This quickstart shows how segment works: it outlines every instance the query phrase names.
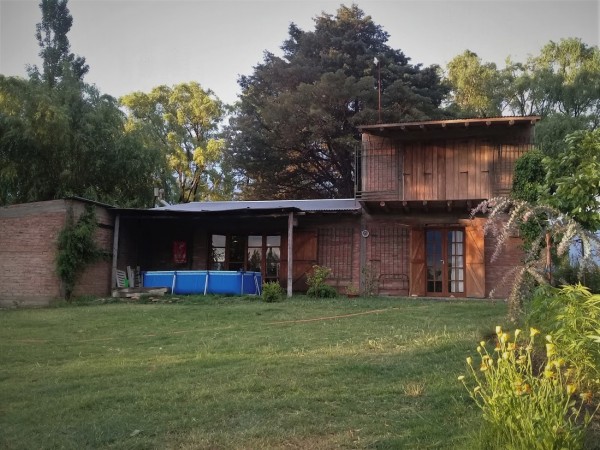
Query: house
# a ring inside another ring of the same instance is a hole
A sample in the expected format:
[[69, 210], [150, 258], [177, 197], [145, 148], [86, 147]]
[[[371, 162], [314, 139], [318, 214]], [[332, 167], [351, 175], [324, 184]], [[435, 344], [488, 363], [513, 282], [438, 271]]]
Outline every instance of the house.
[[[382, 295], [484, 298], [494, 289], [497, 297], [506, 297], [510, 289], [501, 283], [505, 275], [521, 262], [520, 238], [510, 237], [500, 259], [492, 262], [491, 257], [496, 243], [493, 236], [483, 236], [484, 217], [470, 218], [472, 209], [483, 200], [506, 194], [511, 190], [515, 160], [532, 147], [534, 126], [540, 117], [531, 116], [431, 121], [361, 126], [362, 144], [356, 160], [356, 195], [354, 199], [199, 202], [148, 209], [113, 208], [94, 203], [101, 225], [98, 238], [103, 247], [112, 251], [112, 260], [88, 269], [77, 288], [75, 294], [106, 295], [115, 282], [117, 270], [138, 266], [141, 271], [179, 270], [236, 271], [260, 271], [264, 281], [278, 281], [289, 293], [306, 290], [306, 274], [314, 264], [330, 267], [333, 273], [328, 282], [341, 292], [350, 285], [373, 290]], [[81, 209], [85, 202], [82, 198], [11, 206], [0, 210], [0, 302], [45, 302], [60, 295], [60, 284], [54, 274], [55, 243], [69, 208]]]
[[279, 281], [289, 292], [305, 290], [306, 272], [315, 264], [330, 267], [333, 273], [328, 282], [341, 291], [350, 284], [364, 288], [368, 284], [381, 294], [401, 296], [444, 296], [484, 298], [496, 287], [498, 296], [507, 296], [508, 289], [499, 285], [505, 274], [521, 261], [520, 238], [510, 238], [501, 260], [491, 261], [495, 240], [483, 234], [484, 218], [470, 219], [471, 210], [483, 200], [509, 193], [515, 161], [532, 147], [532, 130], [539, 116], [450, 120], [362, 126], [362, 148], [357, 156], [356, 199], [216, 202], [196, 202], [147, 210], [116, 209], [117, 251], [112, 267], [139, 266], [143, 270], [228, 270], [261, 271], [265, 281]]

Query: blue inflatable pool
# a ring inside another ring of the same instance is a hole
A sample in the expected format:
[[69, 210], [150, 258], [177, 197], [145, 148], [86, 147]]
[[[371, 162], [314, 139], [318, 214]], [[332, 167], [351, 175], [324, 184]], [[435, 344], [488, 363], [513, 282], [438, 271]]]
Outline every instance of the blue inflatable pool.
[[249, 295], [261, 295], [262, 278], [260, 272], [211, 271], [189, 271], [149, 271], [143, 272], [143, 287], [163, 287], [170, 288], [173, 294], [204, 294]]

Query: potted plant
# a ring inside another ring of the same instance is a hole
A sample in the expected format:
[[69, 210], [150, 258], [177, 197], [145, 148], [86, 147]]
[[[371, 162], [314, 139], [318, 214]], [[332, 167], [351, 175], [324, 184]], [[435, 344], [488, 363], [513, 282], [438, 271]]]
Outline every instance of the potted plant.
[[350, 298], [359, 296], [359, 291], [357, 287], [355, 285], [351, 284], [346, 287], [346, 295]]

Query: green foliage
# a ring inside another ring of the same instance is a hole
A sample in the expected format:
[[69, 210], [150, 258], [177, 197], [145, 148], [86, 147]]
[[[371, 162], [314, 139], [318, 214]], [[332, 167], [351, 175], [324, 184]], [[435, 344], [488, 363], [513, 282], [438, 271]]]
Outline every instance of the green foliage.
[[102, 94], [93, 86], [83, 83], [82, 78], [87, 69], [83, 59], [70, 54], [66, 34], [71, 27], [72, 19], [66, 7], [66, 1], [44, 0], [41, 4], [43, 18], [38, 30], [44, 65], [42, 74], [35, 66], [30, 71], [30, 80], [0, 75], [0, 176], [0, 204], [49, 200], [73, 195], [122, 206], [150, 206], [153, 198], [153, 186], [164, 178], [166, 170], [157, 149], [145, 145], [143, 132], [126, 128], [125, 116], [114, 98]]
[[[540, 115], [544, 117], [553, 114], [558, 114], [573, 123], [569, 126], [573, 132], [572, 124], [576, 122], [585, 124], [585, 128], [598, 127], [600, 114], [600, 52], [597, 46], [589, 46], [576, 38], [568, 38], [555, 42], [551, 41], [542, 48], [538, 55], [531, 56], [524, 62], [515, 62], [507, 58], [505, 68], [500, 70], [492, 63], [484, 63], [474, 53], [467, 51], [453, 59], [448, 65], [447, 81], [451, 87], [454, 101], [453, 106], [462, 109], [462, 114], [476, 113], [481, 114], [497, 113], [499, 111], [513, 115]], [[548, 127], [543, 130], [555, 135], [559, 132]]]
[[542, 193], [542, 186], [545, 180], [546, 172], [543, 163], [544, 154], [540, 151], [536, 149], [527, 152], [516, 161], [514, 170], [512, 191], [511, 195], [517, 199], [526, 201], [532, 203], [538, 201]]
[[311, 297], [320, 298], [334, 298], [338, 295], [336, 289], [326, 284], [326, 280], [332, 272], [330, 268], [324, 266], [314, 265], [313, 264], [311, 272], [307, 276], [307, 284], [308, 286], [307, 295]]
[[374, 268], [374, 267], [370, 265], [365, 265], [361, 270], [363, 278], [363, 292], [365, 296], [373, 296], [377, 294], [378, 290], [378, 274]]
[[591, 389], [596, 392], [600, 392], [600, 352], [597, 344], [592, 337], [600, 332], [600, 294], [592, 295], [588, 288], [580, 284], [564, 286], [560, 289], [547, 286], [540, 287], [528, 307], [527, 321], [530, 325], [544, 330], [551, 334], [556, 347], [557, 357], [568, 361], [573, 370], [573, 378], [577, 380], [582, 390]]
[[494, 63], [483, 63], [476, 53], [468, 50], [452, 59], [447, 66], [447, 80], [453, 88], [453, 101], [461, 109], [461, 115], [468, 117], [476, 116], [480, 117], [499, 116], [501, 111], [501, 97], [500, 90], [502, 81]]
[[268, 282], [263, 284], [262, 289], [262, 295], [263, 301], [270, 303], [274, 302], [278, 302], [284, 299], [284, 294], [283, 290], [278, 282]]
[[573, 218], [588, 230], [595, 230], [600, 229], [600, 129], [592, 131], [578, 131], [566, 137], [566, 150], [557, 156], [544, 158], [544, 164], [547, 168], [546, 183], [549, 194], [545, 200], [552, 206]]
[[378, 121], [378, 81], [381, 77], [381, 122], [394, 122], [441, 117], [439, 107], [447, 91], [446, 85], [441, 84], [437, 66], [425, 67], [409, 64], [409, 59], [399, 50], [387, 46], [388, 35], [356, 6], [340, 6], [335, 15], [325, 14], [315, 18], [314, 31], [303, 31], [294, 24], [290, 25], [288, 38], [282, 45], [283, 57], [267, 52], [262, 63], [258, 64], [251, 75], [242, 76], [239, 81], [242, 92], [228, 130], [228, 158], [235, 169], [239, 172], [244, 196], [252, 198], [346, 198], [354, 196], [354, 155], [361, 141], [357, 126]]
[[216, 134], [219, 122], [224, 114], [224, 107], [211, 90], [205, 90], [196, 82], [178, 84], [172, 87], [162, 85], [152, 89], [150, 93], [136, 92], [122, 97], [119, 102], [128, 109], [128, 127], [147, 135], [148, 144], [160, 151], [167, 162], [170, 170], [175, 173], [178, 192], [176, 200], [179, 203], [201, 200], [213, 200], [230, 199], [233, 194], [233, 183], [228, 171], [222, 168], [222, 153], [224, 142]]
[[559, 358], [555, 351], [557, 347], [549, 336], [543, 371], [539, 371], [535, 364], [534, 351], [535, 337], [540, 331], [531, 328], [529, 339], [525, 340], [521, 337], [521, 331], [516, 329], [512, 341], [508, 333], [497, 327], [497, 343], [494, 351], [489, 351], [483, 340], [478, 347], [479, 363], [474, 362], [471, 357], [467, 358], [469, 377], [458, 376], [481, 411], [486, 424], [482, 436], [481, 448], [534, 449], [574, 449], [583, 447], [585, 427], [591, 422], [591, 416], [586, 412], [584, 399], [590, 398], [591, 393], [578, 391], [576, 381], [569, 373], [570, 361]]
[[[484, 227], [484, 233], [496, 236], [496, 246], [492, 255], [493, 261], [500, 257], [508, 238], [533, 221], [531, 237], [526, 248], [527, 252], [523, 264], [507, 272], [503, 281], [511, 284], [512, 288], [508, 300], [510, 321], [517, 321], [522, 314], [524, 302], [531, 291], [531, 283], [548, 284], [554, 260], [564, 259], [571, 245], [577, 238], [581, 243], [582, 252], [579, 262], [579, 268], [582, 273], [595, 267], [594, 254], [600, 246], [600, 237], [593, 232], [586, 229], [574, 219], [556, 209], [542, 203], [534, 204], [512, 198], [497, 197], [483, 202], [476, 207], [471, 214], [484, 213], [488, 218]], [[537, 236], [534, 231], [539, 226]]]
[[94, 210], [92, 206], [87, 206], [76, 222], [75, 222], [72, 209], [68, 211], [66, 223], [58, 236], [56, 268], [58, 274], [63, 284], [64, 293], [65, 299], [70, 300], [75, 286], [78, 279], [81, 274], [89, 264], [97, 261], [103, 256], [103, 253], [96, 243], [94, 237], [95, 231], [97, 228], [97, 223]]
[[42, 13], [42, 21], [36, 25], [36, 38], [41, 49], [39, 55], [43, 59], [42, 73], [37, 66], [32, 66], [27, 69], [33, 79], [41, 79], [48, 87], [54, 87], [66, 77], [74, 76], [76, 80], [82, 80], [84, 75], [88, 72], [89, 66], [85, 64], [85, 58], [70, 53], [70, 45], [67, 35], [71, 28], [73, 19], [67, 6], [67, 0], [41, 0], [39, 5]]

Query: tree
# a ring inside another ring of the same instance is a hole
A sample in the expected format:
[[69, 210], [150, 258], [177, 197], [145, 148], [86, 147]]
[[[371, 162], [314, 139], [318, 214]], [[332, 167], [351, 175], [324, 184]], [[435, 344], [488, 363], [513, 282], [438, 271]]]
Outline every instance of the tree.
[[547, 203], [562, 212], [570, 216], [588, 230], [595, 231], [600, 229], [600, 129], [593, 131], [585, 131], [581, 130], [571, 134], [566, 139], [566, 150], [557, 157], [546, 157], [543, 162], [547, 169], [546, 177]]
[[165, 175], [158, 152], [144, 145], [144, 136], [136, 130], [126, 128], [126, 119], [114, 98], [100, 93], [96, 88], [83, 82], [82, 78], [87, 70], [84, 60], [69, 53], [69, 44], [66, 35], [73, 23], [65, 1], [44, 0], [40, 5], [42, 12], [42, 21], [37, 28], [44, 63], [42, 74], [35, 66], [30, 70], [30, 80], [0, 76], [0, 199], [0, 204], [49, 200], [73, 195], [124, 206], [148, 206], [152, 203], [154, 185]]
[[555, 42], [551, 41], [543, 47], [538, 55], [531, 56], [524, 62], [515, 62], [508, 58], [504, 69], [498, 70], [493, 63], [482, 63], [475, 53], [467, 51], [453, 59], [447, 66], [447, 81], [452, 89], [454, 106], [463, 110], [462, 114], [476, 113], [481, 114], [505, 112], [512, 115], [540, 115], [544, 117], [551, 115], [567, 118], [574, 118], [591, 130], [600, 124], [600, 52], [597, 46], [589, 46], [576, 38], [568, 38]]
[[[335, 16], [324, 13], [315, 19], [315, 31], [304, 31], [292, 23], [289, 28], [289, 36], [282, 46], [282, 58], [266, 51], [263, 61], [255, 67], [253, 74], [240, 77], [241, 96], [227, 130], [227, 157], [242, 179], [242, 195], [253, 198], [293, 198], [352, 197], [354, 193], [354, 157], [360, 138], [357, 125], [378, 122], [380, 114], [382, 121], [393, 122], [441, 117], [442, 111], [438, 108], [448, 90], [440, 81], [437, 66], [423, 68], [419, 65], [411, 65], [403, 53], [386, 45], [388, 35], [356, 6], [340, 7]], [[378, 112], [378, 86], [380, 78], [382, 110]]]
[[53, 87], [63, 78], [65, 71], [69, 70], [77, 80], [82, 80], [84, 75], [89, 71], [89, 66], [85, 62], [85, 58], [70, 53], [70, 45], [67, 35], [73, 23], [73, 19], [67, 6], [67, 0], [42, 0], [39, 5], [42, 12], [42, 21], [36, 25], [36, 38], [41, 49], [39, 55], [43, 61], [41, 74], [36, 65], [29, 67], [30, 76], [42, 79], [49, 87]]
[[179, 84], [172, 87], [162, 85], [155, 88], [149, 93], [137, 92], [124, 96], [120, 100], [122, 105], [127, 108], [130, 128], [148, 133], [150, 145], [160, 150], [166, 159], [169, 167], [175, 174], [178, 191], [177, 202], [181, 203], [202, 199], [217, 199], [230, 198], [233, 192], [233, 185], [227, 172], [222, 170], [221, 164], [223, 141], [217, 138], [218, 125], [224, 114], [224, 106], [212, 91], [203, 89], [197, 82]]
[[501, 85], [502, 81], [499, 72], [494, 63], [483, 63], [476, 53], [467, 50], [453, 59], [447, 64], [447, 78], [453, 89], [453, 102], [461, 109], [461, 115], [469, 117], [475, 116], [484, 117], [497, 116], [501, 114], [502, 104]]

